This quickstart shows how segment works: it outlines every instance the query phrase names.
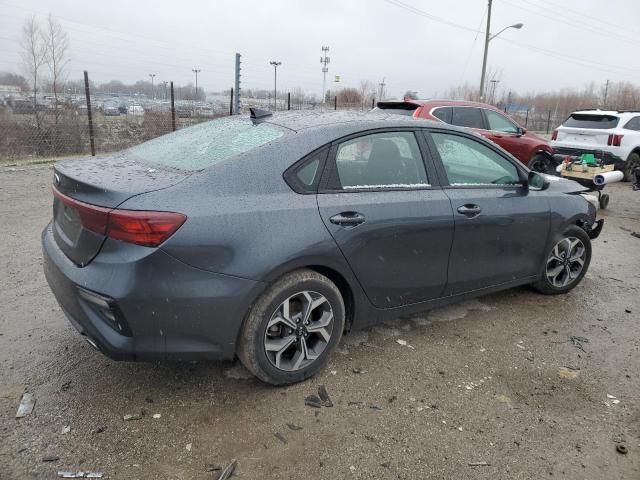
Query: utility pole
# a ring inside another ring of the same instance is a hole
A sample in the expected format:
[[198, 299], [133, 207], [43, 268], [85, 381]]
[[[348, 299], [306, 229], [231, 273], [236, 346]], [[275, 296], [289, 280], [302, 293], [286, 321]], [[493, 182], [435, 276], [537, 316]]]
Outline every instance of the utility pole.
[[234, 90], [235, 94], [234, 101], [234, 112], [236, 115], [240, 114], [240, 80], [241, 62], [240, 60], [241, 56], [238, 52], [235, 55], [235, 86]]
[[603, 106], [606, 107], [607, 98], [608, 94], [608, 90], [610, 81], [607, 79], [606, 81], [604, 95], [603, 102]]
[[197, 101], [198, 95], [198, 73], [202, 71], [199, 69], [192, 69], [192, 72], [195, 73], [195, 95]]
[[501, 81], [499, 80], [493, 79], [489, 82], [492, 83], [491, 92], [491, 99], [490, 103], [493, 104], [495, 104], [495, 94], [497, 86], [497, 84]]
[[383, 76], [382, 82], [377, 85], [380, 87], [379, 97], [380, 101], [383, 101], [384, 99], [384, 89], [386, 85], [385, 80], [385, 79]]
[[163, 97], [166, 101], [167, 97], [167, 86], [168, 82], [167, 81], [163, 81], [164, 91], [164, 97]]
[[274, 111], [277, 111], [277, 67], [282, 64], [282, 62], [276, 61], [270, 61], [269, 63], [274, 66]]
[[492, 4], [492, 0], [488, 0], [487, 18], [487, 22], [485, 34], [485, 41], [483, 59], [479, 94], [480, 98], [480, 101], [484, 101], [485, 85], [485, 80], [488, 52], [489, 42], [509, 28], [520, 29], [524, 26], [523, 23], [519, 23], [508, 26], [504, 28], [497, 33], [493, 35], [490, 34]]
[[153, 99], [155, 99], [154, 92], [154, 79], [156, 75], [157, 74], [151, 73], [150, 72], [149, 76], [151, 79], [152, 100]]
[[322, 98], [322, 103], [325, 104], [326, 81], [326, 77], [328, 70], [327, 66], [330, 62], [330, 57], [326, 56], [329, 51], [329, 46], [322, 46], [323, 55], [320, 59], [320, 63], [323, 65], [322, 69], [323, 75]]

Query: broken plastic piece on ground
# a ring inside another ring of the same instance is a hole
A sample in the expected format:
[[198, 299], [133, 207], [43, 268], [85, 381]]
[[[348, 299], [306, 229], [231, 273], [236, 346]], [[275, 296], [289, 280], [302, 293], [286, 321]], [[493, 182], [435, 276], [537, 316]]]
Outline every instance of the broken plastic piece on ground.
[[66, 434], [70, 432], [71, 428], [70, 426], [64, 426], [61, 433], [64, 434]]
[[219, 471], [223, 470], [221, 469], [223, 468], [215, 464], [207, 464], [205, 468], [207, 472]]
[[127, 414], [123, 416], [123, 420], [126, 421], [140, 420], [142, 418], [140, 414]]
[[468, 465], [473, 467], [480, 466], [489, 466], [489, 463], [483, 461], [481, 462], [469, 462]]
[[305, 398], [305, 405], [310, 406], [316, 408], [321, 408], [323, 404], [319, 397], [315, 395], [310, 395], [306, 397]]
[[323, 406], [328, 407], [333, 407], [333, 404], [325, 386], [326, 385], [320, 385], [318, 388], [318, 395], [320, 399], [322, 402]]
[[161, 418], [161, 414], [157, 413], [155, 415], [154, 413], [152, 417], [155, 419], [157, 419]]
[[23, 393], [21, 400], [16, 413], [16, 418], [22, 418], [32, 413], [35, 405], [36, 401], [31, 393]]
[[60, 478], [101, 478], [105, 475], [103, 472], [77, 471], [58, 471], [56, 475]]
[[396, 339], [396, 343], [397, 343], [402, 346], [405, 346], [411, 349], [415, 349], [415, 347], [407, 343], [407, 341], [402, 339]]
[[42, 457], [41, 461], [44, 462], [55, 462], [59, 460], [60, 458], [59, 456], [55, 455], [48, 455], [43, 457]]
[[273, 434], [275, 435], [274, 436], [283, 443], [286, 444], [288, 444], [288, 441], [281, 433], [277, 432]]
[[237, 465], [237, 461], [235, 458], [222, 472], [219, 477], [218, 480], [226, 480], [231, 477], [231, 476], [234, 472]]
[[560, 378], [569, 379], [576, 379], [579, 374], [579, 370], [577, 370], [567, 367], [560, 367], [558, 373], [560, 377]]
[[289, 429], [293, 431], [299, 431], [303, 429], [303, 427], [290, 423], [288, 423], [286, 424]]
[[185, 448], [187, 451], [191, 451], [192, 447], [192, 443], [188, 443], [185, 447]]

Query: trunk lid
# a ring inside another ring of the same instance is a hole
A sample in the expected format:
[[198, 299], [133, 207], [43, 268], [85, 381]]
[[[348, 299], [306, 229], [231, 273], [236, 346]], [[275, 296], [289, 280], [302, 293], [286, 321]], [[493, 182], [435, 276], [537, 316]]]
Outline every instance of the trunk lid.
[[[64, 161], [54, 165], [54, 188], [60, 195], [54, 195], [53, 210], [53, 232], [56, 242], [61, 249], [73, 262], [82, 267], [88, 264], [98, 254], [106, 236], [84, 227], [81, 219], [82, 215], [94, 215], [92, 221], [100, 221], [99, 212], [106, 213], [133, 196], [169, 187], [179, 182], [188, 176], [187, 172], [152, 167], [136, 161], [123, 153], [115, 155], [84, 160]], [[85, 210], [83, 204], [87, 204], [90, 210], [94, 205], [102, 208], [93, 209], [93, 214], [89, 210]]]
[[581, 148], [587, 148], [601, 146], [607, 146], [609, 135], [613, 133], [619, 122], [619, 117], [610, 113], [591, 112], [587, 113], [572, 113], [569, 117], [557, 131], [557, 137], [556, 141], [572, 144]]

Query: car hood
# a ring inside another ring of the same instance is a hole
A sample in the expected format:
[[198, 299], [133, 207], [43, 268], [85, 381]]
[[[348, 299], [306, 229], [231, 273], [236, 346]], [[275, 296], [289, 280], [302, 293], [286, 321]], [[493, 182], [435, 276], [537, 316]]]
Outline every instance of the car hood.
[[579, 193], [584, 192], [589, 190], [587, 188], [575, 181], [552, 175], [542, 174], [544, 178], [548, 180], [550, 184], [548, 190], [559, 193]]

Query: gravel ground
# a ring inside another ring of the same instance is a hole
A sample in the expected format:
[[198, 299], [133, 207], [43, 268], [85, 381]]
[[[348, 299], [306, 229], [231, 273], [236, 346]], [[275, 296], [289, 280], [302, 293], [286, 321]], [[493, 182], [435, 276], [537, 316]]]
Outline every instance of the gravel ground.
[[[287, 388], [271, 388], [256, 381], [237, 363], [162, 364], [113, 362], [90, 348], [65, 320], [43, 277], [39, 234], [51, 216], [50, 166], [0, 170], [1, 258], [0, 326], [0, 479], [55, 478], [58, 470], [98, 470], [110, 479], [216, 479], [220, 471], [207, 471], [237, 459], [237, 478], [307, 478], [604, 479], [640, 479], [640, 240], [629, 233], [640, 232], [640, 192], [632, 192], [628, 183], [607, 187], [612, 196], [602, 237], [595, 241], [591, 268], [581, 285], [566, 296], [547, 297], [522, 287], [348, 335], [318, 378]], [[325, 384], [334, 407], [312, 408], [304, 405], [304, 398]], [[32, 414], [19, 420], [14, 415], [24, 391], [32, 393], [37, 402]], [[627, 455], [616, 452], [618, 442], [627, 445]], [[123, 421], [125, 414], [140, 414], [139, 420]]]

